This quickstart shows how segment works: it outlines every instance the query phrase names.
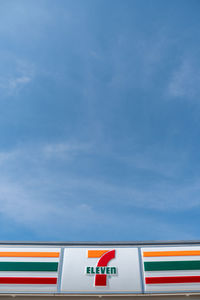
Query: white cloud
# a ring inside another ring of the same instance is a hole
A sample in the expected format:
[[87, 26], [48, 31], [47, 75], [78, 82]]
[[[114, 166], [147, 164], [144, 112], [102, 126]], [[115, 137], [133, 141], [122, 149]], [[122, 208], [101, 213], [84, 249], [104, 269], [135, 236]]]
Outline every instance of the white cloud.
[[[87, 230], [96, 226], [111, 226], [111, 228], [115, 228], [116, 219], [120, 214], [116, 211], [122, 208], [128, 208], [128, 214], [121, 214], [121, 222], [117, 226], [125, 229], [123, 222], [127, 223], [129, 210], [131, 214], [129, 223], [138, 226], [144, 222], [149, 222], [149, 227], [159, 226], [159, 230], [157, 230], [157, 236], [161, 235], [161, 231], [165, 230], [165, 236], [169, 236], [173, 226], [169, 227], [163, 222], [149, 218], [137, 217], [137, 213], [133, 213], [135, 209], [147, 210], [151, 209], [155, 212], [167, 213], [174, 212], [185, 212], [191, 209], [199, 209], [200, 205], [199, 195], [200, 191], [200, 179], [177, 184], [166, 181], [159, 181], [150, 185], [139, 186], [133, 182], [132, 184], [118, 184], [106, 182], [106, 179], [98, 179], [90, 173], [84, 176], [67, 170], [67, 165], [64, 173], [55, 170], [51, 171], [51, 160], [55, 160], [66, 159], [66, 163], [71, 163], [74, 158], [85, 154], [91, 151], [90, 144], [78, 141], [68, 142], [60, 142], [60, 143], [41, 145], [34, 148], [26, 146], [15, 149], [13, 151], [0, 153], [0, 164], [1, 168], [0, 181], [0, 215], [16, 223], [31, 229], [39, 235], [37, 236], [43, 236], [43, 232], [49, 235], [53, 234], [62, 237], [64, 231], [71, 227], [75, 231]], [[97, 207], [101, 205], [101, 210]], [[173, 233], [178, 232], [179, 228]], [[41, 227], [43, 230], [41, 234]]]
[[32, 81], [35, 75], [35, 65], [25, 60], [19, 59], [10, 55], [7, 53], [0, 53], [1, 58], [0, 62], [2, 62], [2, 68], [0, 71], [0, 91], [1, 95], [6, 97], [8, 96], [12, 96], [19, 92]]
[[[143, 188], [136, 186], [135, 187], [131, 185], [121, 186], [100, 181], [95, 180], [91, 178], [84, 178], [72, 179], [68, 178], [62, 182], [69, 191], [76, 193], [77, 191], [82, 195], [87, 195], [88, 193], [91, 195], [95, 195], [97, 201], [102, 201], [105, 205], [108, 203], [115, 205], [122, 205], [122, 203], [127, 206], [134, 208], [152, 209], [156, 211], [186, 211], [189, 209], [200, 208], [200, 201], [199, 197], [200, 189], [200, 179], [196, 179], [195, 181], [191, 182], [185, 182], [181, 185], [177, 185], [166, 182], [160, 182], [152, 184]], [[92, 200], [88, 198], [89, 202]]]
[[192, 98], [197, 98], [196, 100], [200, 100], [197, 97], [199, 97], [200, 95], [200, 67], [199, 62], [196, 62], [191, 59], [187, 59], [185, 58], [176, 70], [173, 72], [172, 77], [169, 83], [168, 89], [168, 93], [171, 97], [178, 98], [183, 98], [181, 97], [188, 98], [189, 101]]
[[25, 76], [21, 76], [23, 77], [14, 78], [10, 79], [8, 83], [8, 88], [11, 93], [12, 91], [20, 88], [25, 85], [31, 81], [31, 77]]
[[[12, 220], [12, 224], [18, 224], [29, 230], [32, 230], [40, 238], [56, 237], [58, 239], [69, 239], [69, 234], [73, 235], [76, 234], [80, 237], [80, 232], [85, 232], [82, 237], [87, 236], [88, 232], [97, 230], [94, 237], [104, 239], [106, 235], [110, 239], [118, 239], [119, 236], [128, 237], [133, 240], [140, 237], [153, 236], [158, 239], [172, 239], [195, 238], [195, 234], [189, 226], [186, 230], [180, 226], [166, 220], [159, 219], [159, 217], [147, 216], [141, 212], [140, 215], [129, 208], [129, 213], [116, 213], [115, 209], [108, 209], [108, 199], [105, 200], [105, 193], [108, 197], [112, 196], [117, 197], [123, 197], [125, 204], [128, 193], [125, 189], [117, 188], [90, 180], [90, 183], [84, 181], [84, 179], [79, 179], [74, 186], [70, 180], [64, 187], [61, 183], [62, 188], [77, 189], [81, 183], [83, 188], [96, 189], [101, 190], [100, 195], [105, 203], [105, 208], [99, 211], [95, 204], [99, 201], [98, 197], [92, 206], [83, 201], [80, 203], [73, 203], [69, 196], [64, 201], [59, 199], [60, 194], [58, 192], [56, 201], [52, 201], [48, 196], [50, 195], [52, 183], [50, 179], [46, 184], [48, 185], [48, 193], [44, 196], [42, 189], [43, 182], [40, 177], [38, 179], [41, 183], [39, 192], [36, 187], [21, 183], [17, 183], [0, 177], [0, 215], [9, 221]], [[139, 207], [149, 208], [148, 204], [144, 202], [137, 203]], [[113, 208], [117, 205], [117, 199], [115, 199]], [[153, 233], [147, 233], [147, 225], [149, 230]], [[138, 194], [138, 200], [141, 200], [141, 195]], [[167, 206], [166, 202], [164, 210]]]
[[[29, 191], [34, 189], [38, 191], [38, 199], [45, 192], [44, 199], [48, 199], [48, 194], [54, 195], [61, 192], [63, 198], [70, 202], [75, 200], [77, 204], [83, 202], [87, 205], [94, 203], [94, 199], [106, 205], [106, 203], [121, 205], [122, 201], [127, 205], [133, 207], [152, 209], [159, 211], [183, 210], [198, 208], [200, 205], [199, 195], [200, 191], [200, 177], [189, 181], [185, 181], [180, 184], [175, 181], [176, 176], [182, 169], [182, 162], [167, 172], [163, 170], [168, 166], [159, 162], [159, 157], [157, 157], [158, 166], [154, 167], [153, 159], [149, 161], [142, 161], [142, 156], [133, 161], [128, 163], [133, 163], [133, 167], [137, 166], [138, 170], [148, 170], [159, 173], [157, 177], [161, 179], [152, 181], [147, 187], [143, 188], [135, 182], [131, 184], [124, 184], [122, 180], [121, 184], [110, 183], [105, 180], [99, 180], [90, 174], [84, 177], [76, 173], [68, 171], [67, 164], [70, 166], [69, 171], [72, 167], [75, 158], [77, 162], [85, 155], [94, 154], [94, 150], [90, 143], [78, 142], [63, 142], [43, 145], [33, 147], [29, 146], [19, 148], [9, 152], [0, 152], [0, 161], [2, 181], [4, 177], [8, 178], [8, 182], [15, 182], [14, 187], [10, 188], [4, 190], [3, 187], [8, 185], [4, 184], [1, 187], [4, 191], [3, 195], [8, 195], [9, 200], [10, 190], [16, 191], [15, 184], [23, 187]], [[65, 171], [64, 175], [58, 171], [51, 173], [51, 161], [59, 162], [60, 158], [65, 164]], [[16, 173], [22, 174], [16, 177]], [[160, 172], [164, 177], [160, 178]], [[35, 178], [33, 174], [38, 174]]]
[[87, 153], [91, 151], [92, 144], [87, 143], [68, 141], [69, 142], [54, 143], [50, 143], [43, 146], [41, 151], [46, 158], [61, 158], [65, 159], [72, 158], [75, 156], [80, 154], [81, 153]]
[[6, 151], [8, 152], [4, 151], [0, 152], [0, 165], [7, 164], [5, 163], [12, 162], [14, 160], [16, 160], [18, 154], [21, 154], [17, 151], [19, 150], [15, 150], [13, 151]]
[[73, 161], [74, 158], [78, 156], [90, 154], [94, 151], [92, 144], [88, 142], [74, 141], [62, 141], [64, 142], [47, 143], [43, 143], [39, 145], [23, 145], [21, 144], [15, 148], [7, 151], [0, 151], [0, 165], [3, 169], [4, 166], [8, 168], [10, 166], [14, 167], [18, 165], [20, 161], [22, 166], [27, 163], [30, 164], [34, 169], [34, 163], [38, 167], [41, 163], [45, 161], [47, 162], [53, 160], [60, 160], [60, 159], [69, 163], [69, 162]]
[[118, 38], [117, 43], [113, 45], [114, 49], [112, 56], [110, 60], [112, 63], [113, 76], [110, 85], [111, 87], [120, 88], [126, 87], [130, 88], [134, 87], [139, 88], [148, 88], [155, 84], [155, 78], [160, 69], [161, 64], [163, 63], [166, 57], [167, 50], [172, 42], [164, 36], [162, 28], [160, 31], [156, 32], [153, 36], [137, 39], [137, 42], [130, 42], [130, 36], [125, 33], [121, 34]]
[[105, 216], [103, 216], [97, 212], [91, 206], [86, 203], [73, 203], [68, 195], [62, 202], [59, 198], [60, 192], [57, 193], [57, 199], [52, 200], [50, 196], [52, 184], [51, 180], [45, 183], [48, 184], [47, 193], [44, 190], [42, 185], [44, 184], [42, 178], [37, 178], [41, 185], [38, 183], [35, 185], [30, 182], [19, 182], [3, 178], [0, 176], [0, 216], [8, 220], [12, 220], [13, 225], [18, 224], [27, 229], [30, 229], [37, 233], [39, 237], [52, 235], [58, 238], [64, 236], [64, 234], [71, 230], [74, 231], [79, 231], [98, 224], [101, 222], [105, 225], [110, 219]]

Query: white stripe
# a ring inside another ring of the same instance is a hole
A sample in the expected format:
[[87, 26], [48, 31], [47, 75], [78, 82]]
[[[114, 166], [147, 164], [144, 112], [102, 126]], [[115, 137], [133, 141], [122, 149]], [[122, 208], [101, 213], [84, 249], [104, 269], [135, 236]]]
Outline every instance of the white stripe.
[[17, 248], [9, 247], [10, 248], [1, 246], [0, 248], [0, 252], [60, 252], [60, 248], [45, 248], [43, 247], [44, 248], [33, 247], [35, 248], [31, 247], [21, 247]]
[[57, 290], [57, 284], [53, 285], [48, 284], [48, 285], [35, 284], [29, 285], [28, 284], [24, 285], [17, 284], [13, 285], [9, 284], [0, 284], [0, 292], [30, 292], [28, 293], [35, 292], [56, 292]]
[[188, 270], [184, 271], [149, 271], [145, 272], [145, 277], [159, 277], [182, 276], [200, 276], [200, 270]]
[[145, 286], [145, 291], [148, 292], [170, 292], [177, 291], [175, 292], [182, 291], [200, 291], [200, 283], [192, 283], [186, 284], [188, 283], [185, 283], [181, 284], [149, 284]]
[[175, 246], [169, 247], [170, 246], [166, 247], [164, 246], [162, 247], [156, 247], [146, 248], [142, 248], [142, 252], [152, 252], [157, 251], [155, 252], [162, 251], [194, 251], [199, 250], [200, 252], [200, 246], [191, 246], [193, 247], [189, 246], [181, 247], [178, 246], [174, 247]]
[[56, 277], [58, 276], [58, 272], [19, 272], [21, 271], [17, 272], [10, 272], [6, 271], [2, 272], [4, 271], [0, 272], [0, 277]]
[[48, 258], [32, 257], [0, 257], [0, 262], [59, 262], [59, 258]]
[[146, 262], [153, 261], [151, 262], [156, 261], [194, 261], [199, 260], [200, 262], [200, 256], [175, 256], [171, 257], [147, 257], [143, 258], [143, 261]]

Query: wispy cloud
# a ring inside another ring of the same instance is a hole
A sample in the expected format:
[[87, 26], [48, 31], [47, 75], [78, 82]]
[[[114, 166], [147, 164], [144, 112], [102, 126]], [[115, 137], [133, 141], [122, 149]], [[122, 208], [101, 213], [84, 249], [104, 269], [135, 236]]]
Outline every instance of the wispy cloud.
[[[0, 182], [0, 213], [4, 218], [33, 231], [40, 237], [48, 236], [66, 240], [66, 233], [78, 235], [84, 230], [86, 235], [92, 232], [98, 239], [103, 239], [103, 233], [109, 239], [117, 238], [113, 230], [128, 232], [128, 227], [140, 228], [139, 233], [145, 235], [146, 225], [153, 230], [156, 237], [170, 238], [185, 237], [192, 237], [189, 230], [181, 233], [182, 228], [174, 224], [170, 226], [165, 219], [160, 221], [159, 217], [145, 215], [145, 211], [152, 210], [161, 214], [174, 212], [183, 213], [200, 207], [199, 195], [200, 191], [200, 178], [177, 185], [166, 181], [154, 183], [143, 188], [136, 184], [117, 184], [98, 178], [90, 173], [84, 176], [76, 172], [66, 171], [75, 157], [77, 165], [84, 155], [92, 152], [94, 156], [94, 149], [90, 149], [90, 144], [78, 141], [66, 142], [37, 145], [35, 148], [25, 145], [7, 152], [0, 152], [0, 165], [1, 169]], [[51, 170], [52, 161], [61, 160], [66, 163], [66, 169], [64, 174], [56, 169]], [[134, 235], [138, 238], [138, 229], [133, 229]], [[95, 234], [95, 228], [98, 228], [98, 234]], [[137, 210], [141, 210], [138, 217]], [[123, 213], [124, 209], [129, 211]]]
[[72, 226], [75, 228], [85, 227], [94, 223], [98, 222], [98, 217], [89, 205], [83, 203], [81, 204], [73, 204], [66, 201], [61, 203], [57, 202], [48, 201], [47, 198], [43, 198], [40, 192], [36, 192], [25, 184], [22, 184], [0, 178], [0, 215], [15, 223], [20, 224], [37, 232], [41, 229], [41, 226], [48, 236], [50, 231], [59, 232], [62, 226]]
[[166, 49], [168, 49], [171, 43], [169, 39], [164, 36], [162, 28], [157, 32], [155, 34], [148, 37], [147, 36], [138, 38], [136, 43], [130, 42], [130, 36], [125, 32], [118, 37], [118, 39], [113, 47], [116, 47], [111, 58], [112, 63], [113, 75], [109, 86], [119, 88], [128, 87], [147, 88], [152, 87], [155, 83], [154, 79], [157, 75], [160, 70], [160, 67], [166, 59]]
[[[14, 181], [17, 185], [22, 183], [26, 190], [32, 190], [36, 189], [40, 198], [43, 192], [47, 193], [44, 197], [45, 200], [49, 194], [53, 195], [58, 191], [62, 193], [61, 201], [73, 202], [79, 205], [78, 203], [84, 203], [90, 206], [95, 204], [94, 198], [97, 202], [112, 205], [113, 203], [119, 207], [122, 202], [127, 206], [134, 208], [138, 208], [153, 209], [157, 211], [164, 211], [179, 210], [184, 211], [188, 209], [198, 208], [200, 205], [199, 195], [200, 191], [200, 179], [198, 178], [180, 183], [172, 183], [172, 180], [164, 179], [157, 181], [152, 181], [151, 184], [146, 185], [144, 190], [138, 183], [130, 184], [125, 184], [121, 181], [121, 185], [106, 182], [106, 180], [101, 180], [94, 177], [89, 173], [85, 178], [78, 174], [65, 171], [65, 176], [55, 170], [53, 175], [51, 170], [51, 161], [60, 160], [64, 160], [67, 168], [67, 163], [70, 167], [72, 162], [76, 157], [76, 161], [82, 160], [85, 154], [91, 153], [90, 146], [86, 143], [69, 143], [65, 142], [38, 146], [34, 149], [25, 147], [24, 149], [17, 149], [13, 151], [0, 153], [0, 159], [3, 176], [9, 180]], [[10, 191], [15, 191], [16, 187], [5, 189], [3, 194], [10, 198]], [[28, 167], [32, 175], [37, 171], [37, 177], [30, 177], [24, 173]], [[16, 171], [22, 175], [14, 180]], [[26, 197], [16, 197], [15, 198], [25, 199]], [[3, 183], [2, 189], [7, 185]], [[148, 164], [147, 168], [152, 168]], [[47, 160], [45, 164], [43, 160]], [[136, 167], [140, 168], [140, 164]], [[141, 168], [145, 168], [142, 164]]]
[[[200, 179], [196, 179], [196, 181], [192, 182], [185, 182], [180, 185], [173, 185], [167, 182], [154, 184], [150, 186], [145, 186], [145, 190], [138, 186], [134, 187], [130, 186], [132, 185], [127, 186], [111, 184], [89, 178], [82, 178], [78, 177], [80, 178], [74, 179], [66, 178], [63, 182], [67, 189], [75, 192], [75, 195], [79, 193], [87, 195], [87, 193], [95, 195], [97, 201], [104, 201], [104, 204], [108, 203], [113, 204], [118, 207], [123, 204], [124, 205], [131, 208], [136, 208], [153, 209], [156, 211], [186, 211], [189, 209], [200, 208], [199, 192], [200, 194]], [[91, 200], [89, 197], [88, 199], [89, 203]]]
[[172, 77], [169, 83], [168, 90], [169, 96], [173, 97], [174, 98], [186, 98], [189, 100], [196, 98], [198, 99], [195, 100], [200, 100], [196, 97], [200, 97], [200, 68], [199, 61], [193, 60], [192, 58], [190, 59], [184, 58], [180, 65], [173, 72]]
[[14, 91], [14, 90], [18, 90], [31, 81], [31, 77], [25, 76], [21, 76], [23, 77], [13, 78], [8, 81], [8, 88], [10, 92], [10, 93]]
[[35, 65], [25, 60], [18, 59], [10, 55], [3, 53], [2, 52], [1, 59], [2, 60], [4, 60], [8, 63], [6, 64], [10, 67], [5, 70], [0, 71], [0, 93], [4, 96], [12, 96], [19, 92], [33, 80], [35, 73]]
[[59, 158], [68, 159], [76, 156], [80, 154], [81, 153], [87, 153], [92, 151], [92, 146], [90, 143], [67, 141], [69, 142], [54, 143], [50, 143], [43, 146], [42, 149], [41, 153], [47, 158]]
[[[95, 204], [87, 204], [81, 199], [81, 203], [72, 202], [73, 196], [70, 200], [70, 195], [65, 195], [65, 199], [59, 199], [60, 195], [57, 190], [57, 201], [53, 201], [49, 198], [51, 181], [45, 183], [49, 186], [46, 196], [42, 190], [42, 186], [36, 186], [24, 185], [0, 178], [0, 214], [9, 221], [12, 220], [12, 224], [18, 224], [36, 233], [39, 238], [53, 238], [67, 240], [77, 236], [79, 240], [88, 238], [101, 240], [107, 239], [111, 240], [115, 239], [119, 239], [119, 235], [125, 239], [141, 239], [141, 237], [153, 237], [159, 239], [168, 239], [195, 238], [195, 234], [188, 226], [187, 230], [172, 222], [171, 226], [167, 221], [151, 215], [148, 216], [140, 212], [139, 216], [137, 211], [132, 210], [129, 202], [129, 212], [124, 214], [123, 210], [119, 213], [115, 211], [115, 206], [118, 205], [117, 199], [113, 202], [112, 209], [108, 209], [108, 205], [110, 196], [119, 197], [122, 204], [122, 197], [126, 207], [127, 191], [106, 186], [100, 183], [94, 187], [95, 182], [90, 179], [90, 185], [86, 184], [82, 178], [72, 189], [78, 189], [81, 182], [84, 187], [84, 194], [87, 198], [86, 188], [104, 189], [103, 195], [101, 192], [101, 200], [97, 197], [96, 201], [101, 201], [104, 199], [106, 207], [100, 210]], [[144, 201], [138, 205], [146, 210], [148, 209], [148, 203]], [[65, 188], [72, 186], [69, 181]], [[165, 205], [165, 209], [169, 204], [169, 200]], [[141, 195], [137, 200], [141, 200]], [[149, 234], [147, 234], [147, 225], [148, 229]], [[147, 196], [156, 196], [150, 194]], [[80, 192], [79, 197], [82, 197]]]

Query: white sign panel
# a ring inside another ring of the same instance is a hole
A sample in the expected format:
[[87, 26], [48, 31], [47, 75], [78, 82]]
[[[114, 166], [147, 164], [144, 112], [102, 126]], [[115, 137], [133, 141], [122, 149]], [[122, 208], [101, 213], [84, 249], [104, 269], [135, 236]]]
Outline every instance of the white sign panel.
[[60, 253], [60, 248], [21, 247], [0, 247], [0, 292], [4, 293], [17, 292], [26, 292], [30, 293], [39, 292], [57, 292], [58, 282], [59, 261]]
[[143, 265], [144, 283], [145, 288], [145, 292], [153, 292], [151, 293], [160, 292], [164, 293], [167, 292], [195, 292], [200, 291], [200, 246], [179, 246], [177, 247], [160, 247], [142, 248]]
[[99, 293], [103, 292], [107, 293], [112, 292], [124, 292], [141, 293], [141, 279], [139, 266], [138, 249], [136, 248], [123, 248], [117, 247], [113, 248], [107, 247], [99, 247], [97, 248], [65, 248], [64, 253], [63, 269], [61, 283], [61, 292], [79, 292]]

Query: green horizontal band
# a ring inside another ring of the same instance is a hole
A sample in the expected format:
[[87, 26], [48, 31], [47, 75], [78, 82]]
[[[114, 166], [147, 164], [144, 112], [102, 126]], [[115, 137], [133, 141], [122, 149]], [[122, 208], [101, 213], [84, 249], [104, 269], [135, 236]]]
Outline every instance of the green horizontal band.
[[48, 271], [57, 271], [58, 269], [58, 263], [56, 262], [0, 262], [0, 271]]
[[183, 270], [200, 270], [200, 261], [163, 261], [159, 262], [144, 262], [144, 270], [147, 271], [158, 271]]

